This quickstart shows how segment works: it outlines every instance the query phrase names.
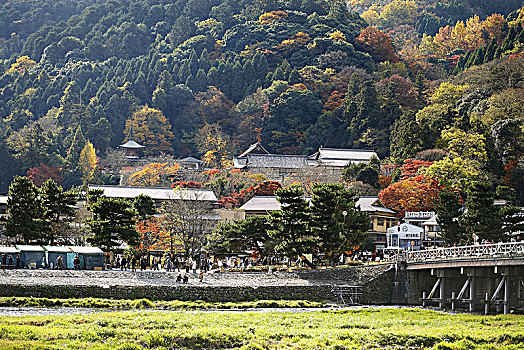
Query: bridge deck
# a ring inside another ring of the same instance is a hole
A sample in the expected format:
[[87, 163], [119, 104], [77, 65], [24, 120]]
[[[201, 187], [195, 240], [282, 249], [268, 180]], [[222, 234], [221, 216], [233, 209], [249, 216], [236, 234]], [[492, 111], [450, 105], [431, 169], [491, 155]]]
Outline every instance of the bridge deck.
[[405, 251], [400, 253], [393, 259], [395, 262], [404, 261], [408, 264], [408, 269], [440, 268], [466, 266], [476, 267], [489, 266], [515, 266], [524, 265], [524, 241], [520, 242], [496, 243], [491, 244], [473, 245], [431, 249], [415, 251]]

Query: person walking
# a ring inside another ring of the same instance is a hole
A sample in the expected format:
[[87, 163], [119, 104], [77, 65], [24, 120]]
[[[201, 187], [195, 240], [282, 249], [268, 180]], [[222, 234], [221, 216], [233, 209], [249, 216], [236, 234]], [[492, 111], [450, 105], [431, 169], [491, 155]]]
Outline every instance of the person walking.
[[60, 254], [57, 258], [56, 263], [57, 261], [57, 269], [62, 270], [63, 268], [63, 256], [61, 255]]
[[123, 270], [121, 271], [126, 270], [127, 264], [127, 259], [124, 255], [121, 259], [121, 270]]
[[19, 252], [16, 257], [16, 267], [14, 268], [19, 269], [21, 268], [21, 258]]
[[134, 273], [136, 270], [136, 266], [137, 260], [135, 255], [133, 255], [131, 261], [131, 266], [132, 264], [131, 268]]
[[73, 262], [74, 266], [74, 270], [80, 270], [80, 260], [78, 254], [76, 254], [74, 259]]
[[174, 270], [175, 270], [179, 272], [180, 272], [179, 264], [180, 264], [178, 257], [175, 257], [174, 264]]

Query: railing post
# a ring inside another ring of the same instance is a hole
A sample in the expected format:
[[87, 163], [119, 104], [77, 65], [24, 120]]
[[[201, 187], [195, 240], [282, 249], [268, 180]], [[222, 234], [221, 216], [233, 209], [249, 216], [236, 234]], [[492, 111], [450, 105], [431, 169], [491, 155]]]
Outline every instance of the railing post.
[[451, 310], [454, 311], [455, 309], [455, 298], [456, 296], [454, 290], [451, 295]]
[[425, 307], [426, 305], [426, 294], [425, 290], [422, 294], [422, 306]]
[[485, 293], [485, 306], [484, 311], [485, 315], [488, 315], [489, 311], [489, 293]]

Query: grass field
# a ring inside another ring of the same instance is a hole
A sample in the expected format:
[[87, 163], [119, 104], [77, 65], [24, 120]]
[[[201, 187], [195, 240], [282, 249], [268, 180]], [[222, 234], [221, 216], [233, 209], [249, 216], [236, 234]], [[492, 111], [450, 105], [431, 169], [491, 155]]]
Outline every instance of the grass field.
[[21, 297], [0, 297], [0, 307], [62, 307], [85, 308], [120, 309], [148, 309], [191, 310], [214, 309], [237, 309], [260, 308], [317, 308], [326, 307], [326, 303], [303, 300], [266, 300], [239, 302], [216, 302], [194, 301], [153, 301], [146, 299], [137, 299], [133, 300], [125, 299], [107, 299], [95, 298], [69, 299]]
[[188, 311], [157, 312], [153, 311], [120, 311], [87, 315], [23, 317], [0, 317], [0, 349], [7, 349], [192, 349], [370, 349], [375, 348], [408, 349], [524, 349], [524, 316], [514, 315], [500, 316], [452, 315], [417, 309], [378, 309], [374, 310], [324, 311], [299, 313], [279, 312], [255, 313], [251, 312], [235, 313]]

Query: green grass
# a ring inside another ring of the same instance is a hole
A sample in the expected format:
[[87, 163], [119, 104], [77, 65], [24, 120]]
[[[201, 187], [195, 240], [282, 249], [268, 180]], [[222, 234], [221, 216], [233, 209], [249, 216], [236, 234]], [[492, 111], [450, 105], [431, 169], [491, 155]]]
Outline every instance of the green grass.
[[94, 298], [72, 299], [55, 299], [43, 298], [21, 297], [0, 297], [0, 307], [63, 307], [86, 308], [123, 309], [171, 309], [175, 310], [182, 309], [189, 310], [200, 309], [237, 309], [260, 308], [316, 308], [325, 307], [326, 303], [303, 300], [265, 300], [242, 302], [216, 302], [194, 301], [152, 301], [147, 299], [129, 300], [119, 300]]
[[406, 349], [524, 349], [524, 316], [514, 315], [499, 316], [451, 315], [430, 311], [414, 309], [381, 309], [374, 310], [326, 311], [299, 313], [274, 312], [266, 313], [253, 313], [181, 312], [122, 311], [84, 315], [36, 317], [0, 317], [0, 349], [211, 349]]

